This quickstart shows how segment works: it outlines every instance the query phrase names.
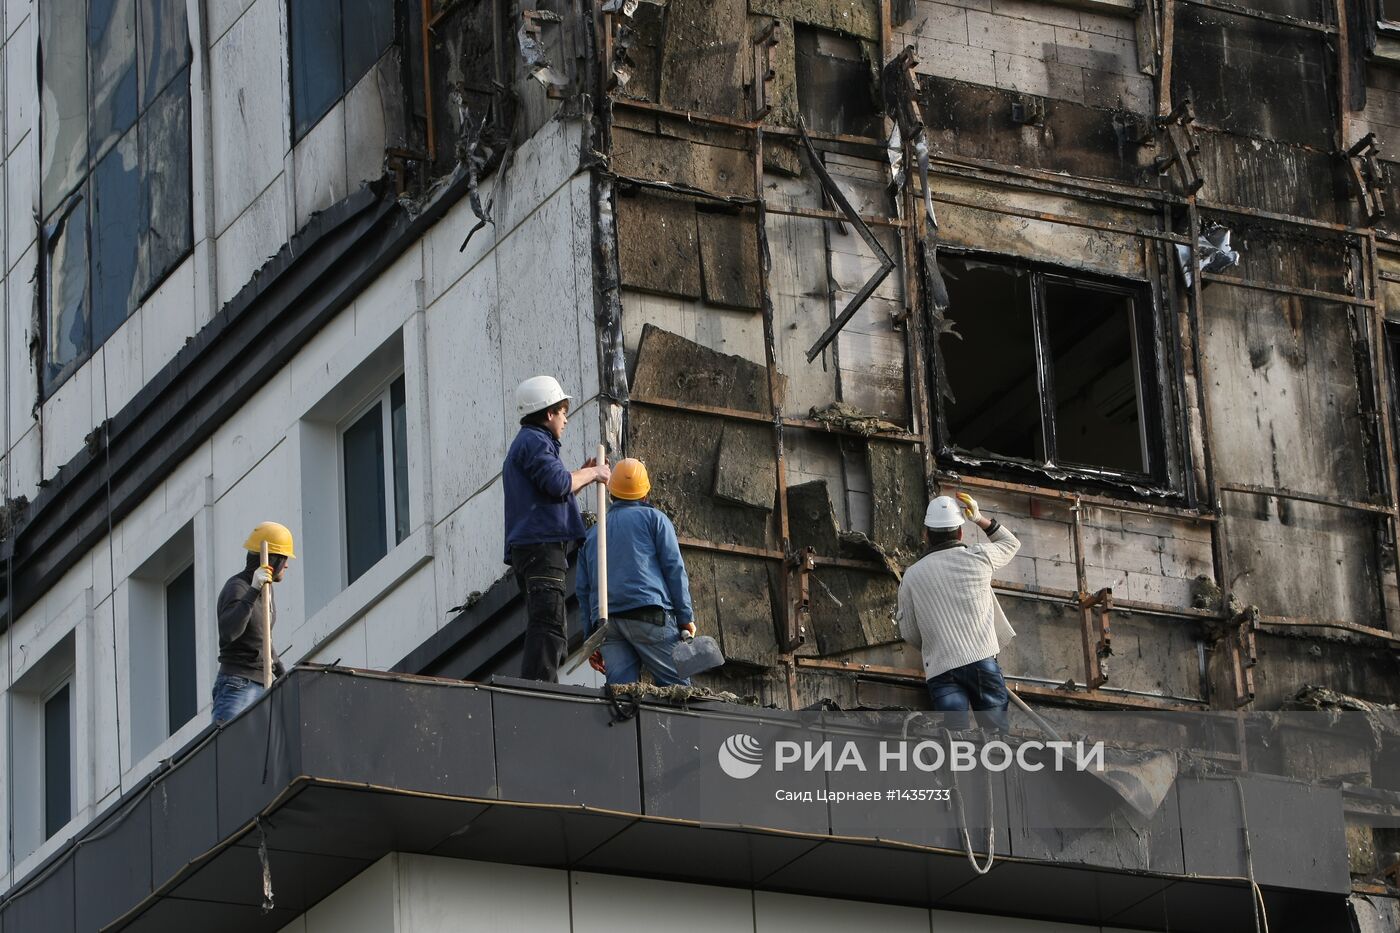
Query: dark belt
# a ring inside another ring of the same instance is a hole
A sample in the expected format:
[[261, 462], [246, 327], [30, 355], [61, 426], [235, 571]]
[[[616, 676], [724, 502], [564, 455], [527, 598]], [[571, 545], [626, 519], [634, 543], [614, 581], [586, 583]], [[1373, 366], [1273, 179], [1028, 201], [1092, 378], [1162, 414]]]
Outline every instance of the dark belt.
[[667, 612], [664, 608], [657, 606], [645, 606], [625, 610], [613, 611], [609, 613], [609, 618], [631, 621], [635, 621], [661, 625], [666, 623]]

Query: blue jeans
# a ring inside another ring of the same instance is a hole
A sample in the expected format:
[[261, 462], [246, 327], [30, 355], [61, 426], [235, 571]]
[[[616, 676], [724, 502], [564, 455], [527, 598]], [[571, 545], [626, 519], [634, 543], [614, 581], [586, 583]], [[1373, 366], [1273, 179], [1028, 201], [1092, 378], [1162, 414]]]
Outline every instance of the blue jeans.
[[929, 679], [927, 683], [934, 710], [952, 713], [944, 719], [950, 729], [965, 729], [967, 725], [966, 711], [976, 711], [986, 714], [978, 717], [979, 723], [999, 732], [1008, 731], [1008, 715], [1009, 697], [1002, 672], [995, 658], [989, 658], [952, 669]]
[[212, 718], [215, 725], [224, 723], [234, 718], [258, 700], [265, 692], [261, 683], [237, 675], [218, 674], [212, 690], [213, 704]]
[[611, 619], [608, 634], [600, 648], [606, 669], [606, 683], [611, 684], [637, 683], [640, 678], [640, 668], [644, 663], [658, 686], [689, 685], [689, 680], [679, 677], [671, 655], [679, 640], [679, 629], [674, 615], [668, 613], [664, 624], [625, 619]]

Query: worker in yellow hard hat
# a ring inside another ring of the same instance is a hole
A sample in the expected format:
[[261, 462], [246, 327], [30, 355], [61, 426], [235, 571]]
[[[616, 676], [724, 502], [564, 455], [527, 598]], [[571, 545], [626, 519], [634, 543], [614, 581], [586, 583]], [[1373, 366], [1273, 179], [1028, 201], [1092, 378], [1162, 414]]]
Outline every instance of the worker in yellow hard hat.
[[[283, 580], [290, 560], [295, 558], [293, 535], [287, 527], [275, 522], [263, 522], [255, 527], [244, 543], [246, 568], [226, 581], [217, 601], [219, 637], [219, 669], [213, 689], [213, 720], [216, 725], [230, 720], [255, 702], [264, 692], [264, 634], [260, 600], [263, 589]], [[283, 667], [271, 645], [266, 647], [272, 654], [274, 676], [282, 676]], [[272, 626], [276, 623], [275, 599], [271, 599], [269, 611]], [[265, 542], [268, 553], [268, 563], [262, 563], [261, 550]]]
[[[629, 457], [614, 465], [608, 485], [610, 500], [607, 521], [607, 571], [609, 632], [589, 663], [605, 675], [608, 683], [636, 683], [644, 665], [659, 686], [685, 685], [690, 682], [678, 674], [671, 655], [684, 630], [696, 634], [688, 578], [672, 521], [646, 500], [651, 487], [645, 464]], [[577, 564], [576, 594], [589, 632], [599, 623], [597, 581], [597, 527], [590, 529]]]

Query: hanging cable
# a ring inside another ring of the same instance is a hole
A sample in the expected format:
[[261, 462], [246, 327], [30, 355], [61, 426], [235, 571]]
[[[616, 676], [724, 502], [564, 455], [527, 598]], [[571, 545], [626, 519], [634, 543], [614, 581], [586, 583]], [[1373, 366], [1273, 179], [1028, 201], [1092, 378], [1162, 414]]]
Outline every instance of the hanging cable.
[[[956, 801], [960, 830], [966, 855], [971, 866], [978, 875], [986, 875], [993, 867], [995, 856], [994, 798], [990, 772], [986, 772], [986, 816], [987, 836], [985, 865], [979, 865], [972, 847], [963, 798], [959, 785], [956, 768], [949, 768], [952, 779], [952, 795]], [[952, 735], [950, 730], [945, 727], [943, 731], [950, 753], [952, 748]]]
[[1255, 933], [1269, 933], [1267, 910], [1262, 891], [1255, 878], [1252, 856], [1252, 846], [1247, 817], [1245, 794], [1241, 779], [1237, 776], [1233, 780], [1237, 790], [1240, 807], [1245, 858], [1248, 880], [1250, 884]]
[[108, 536], [107, 543], [109, 570], [108, 590], [107, 597], [111, 622], [113, 705], [116, 730], [116, 766], [119, 796], [124, 790], [123, 770], [121, 766], [121, 726], [119, 674], [117, 660], [119, 656], [115, 600], [116, 585], [114, 563], [114, 552], [115, 546], [111, 483], [110, 432], [110, 401], [107, 396], [107, 353], [102, 354], [102, 370], [104, 405], [103, 440], [105, 465], [106, 513]]

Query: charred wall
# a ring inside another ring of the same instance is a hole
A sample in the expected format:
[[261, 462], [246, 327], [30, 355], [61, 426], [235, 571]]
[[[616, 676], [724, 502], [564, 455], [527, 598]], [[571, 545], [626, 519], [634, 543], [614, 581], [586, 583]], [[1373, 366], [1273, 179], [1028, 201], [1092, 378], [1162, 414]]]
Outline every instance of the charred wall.
[[[1347, 147], [1387, 115], [1391, 81], [1361, 41], [1340, 43], [1333, 6], [1310, 0], [1255, 5], [1258, 16], [1183, 0], [1133, 10], [1043, 3], [916, 3], [888, 22], [875, 2], [669, 2], [623, 5], [600, 25], [610, 39], [608, 185], [617, 220], [618, 327], [630, 381], [621, 442], [659, 475], [657, 501], [674, 519], [733, 663], [713, 680], [776, 702], [921, 705], [916, 657], [900, 643], [892, 613], [899, 572], [920, 556], [919, 515], [930, 492], [967, 488], [1021, 537], [1023, 548], [996, 585], [1018, 635], [1001, 660], [1026, 693], [1045, 699], [1174, 706], [1276, 703], [1357, 651], [1382, 668], [1393, 649], [1388, 606], [1395, 604], [1392, 412], [1376, 324], [1385, 217], [1368, 227]], [[1020, 392], [1031, 404], [1029, 435], [980, 432], [974, 446], [954, 421], [960, 356], [1010, 371], [1004, 383], [964, 384], [972, 405]], [[1056, 288], [1131, 300], [1131, 345], [1105, 331], [1064, 340]], [[1140, 432], [1141, 456], [1112, 458], [1083, 434], [1118, 417]], [[1052, 396], [1074, 363], [1135, 347], [1078, 387], [1078, 402]], [[1023, 324], [995, 317], [1020, 288], [1045, 349], [1013, 345]], [[971, 293], [952, 276], [971, 268], [1004, 270], [1004, 292]], [[1197, 236], [1229, 230], [1233, 265], [1200, 247]], [[1304, 657], [1324, 624], [1353, 635]], [[1336, 676], [1364, 696], [1367, 678]], [[1035, 438], [1058, 421], [1053, 449]]]

